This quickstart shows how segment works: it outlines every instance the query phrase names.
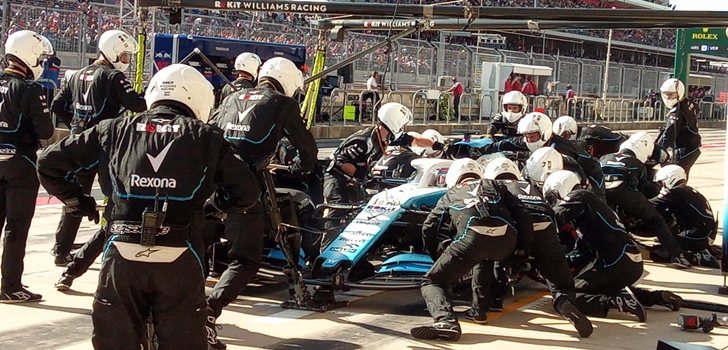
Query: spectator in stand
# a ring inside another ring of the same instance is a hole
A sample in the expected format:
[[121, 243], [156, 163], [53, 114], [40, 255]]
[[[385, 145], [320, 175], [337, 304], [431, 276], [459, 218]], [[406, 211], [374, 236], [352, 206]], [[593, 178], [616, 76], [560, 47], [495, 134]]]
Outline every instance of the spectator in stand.
[[505, 82], [504, 89], [504, 93], [507, 93], [513, 90], [513, 86], [514, 78], [515, 77], [513, 73], [511, 73]]
[[531, 76], [528, 76], [524, 85], [523, 84], [522, 93], [527, 96], [534, 96], [538, 95], [538, 88], [533, 80]]
[[464, 89], [461, 83], [457, 81], [457, 77], [452, 78], [453, 85], [446, 92], [452, 92], [454, 97], [454, 103], [455, 115], [454, 113], [455, 118], [460, 118], [460, 112], [459, 108], [460, 104], [460, 99], [463, 93], [464, 93]]
[[521, 91], [522, 91], [522, 85], [521, 80], [523, 78], [519, 75], [515, 75], [513, 79], [512, 86], [512, 90]]

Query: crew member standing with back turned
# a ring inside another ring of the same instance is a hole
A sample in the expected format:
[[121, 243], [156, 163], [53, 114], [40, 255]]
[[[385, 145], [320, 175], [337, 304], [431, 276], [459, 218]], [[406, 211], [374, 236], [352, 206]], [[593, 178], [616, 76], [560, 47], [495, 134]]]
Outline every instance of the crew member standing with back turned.
[[[133, 37], [121, 30], [111, 30], [103, 33], [99, 39], [99, 56], [94, 63], [76, 72], [67, 80], [68, 82], [53, 100], [51, 107], [56, 116], [70, 127], [72, 135], [78, 134], [104, 120], [118, 117], [122, 107], [134, 112], [143, 112], [146, 108], [145, 100], [132, 87], [124, 72], [130, 64], [132, 55], [137, 51], [137, 43]], [[70, 252], [82, 218], [70, 214], [68, 208], [64, 208], [56, 234], [56, 241], [53, 249], [56, 266], [65, 266], [73, 260]], [[92, 171], [74, 173], [77, 182], [81, 184], [85, 194], [90, 194], [96, 172], [95, 164]], [[100, 182], [107, 176], [101, 175]]]
[[201, 230], [204, 219], [203, 205], [228, 210], [242, 210], [255, 203], [261, 191], [249, 181], [253, 176], [247, 165], [238, 158], [218, 129], [204, 124], [214, 104], [212, 85], [194, 68], [178, 63], [161, 69], [150, 81], [146, 94], [149, 110], [133, 117], [106, 120], [75, 137], [68, 137], [46, 150], [40, 158], [38, 172], [43, 186], [73, 210], [76, 215], [93, 217], [98, 215], [94, 198], [84, 193], [81, 186], [65, 175], [97, 161], [106, 166], [115, 190], [111, 198], [114, 208], [109, 217], [109, 241], [106, 246], [92, 313], [94, 329], [92, 341], [96, 350], [138, 350], [149, 316], [153, 316], [155, 333], [160, 349], [204, 350], [208, 348], [205, 329], [206, 313], [203, 266], [199, 258], [202, 247]]
[[47, 106], [46, 97], [40, 84], [32, 82], [42, 76], [44, 56], [53, 54], [53, 47], [48, 39], [32, 31], [23, 30], [10, 34], [5, 43], [6, 58], [8, 65], [0, 76], [0, 160], [0, 213], [4, 214], [0, 222], [0, 226], [5, 222], [1, 270], [0, 303], [13, 303], [39, 301], [43, 296], [28, 291], [21, 282], [24, 266], [23, 262], [25, 254], [27, 237], [34, 213], [39, 184], [35, 169], [36, 153], [40, 139], [47, 139], [52, 137], [54, 129]]

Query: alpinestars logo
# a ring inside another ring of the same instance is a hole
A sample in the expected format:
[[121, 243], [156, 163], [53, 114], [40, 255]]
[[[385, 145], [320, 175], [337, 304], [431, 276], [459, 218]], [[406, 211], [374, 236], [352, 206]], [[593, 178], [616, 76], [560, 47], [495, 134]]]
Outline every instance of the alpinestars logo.
[[[172, 178], [145, 177], [135, 174], [131, 174], [131, 187], [154, 188], [177, 188], [176, 179]], [[157, 173], [162, 163], [163, 163], [174, 140], [166, 145], [157, 156], [153, 156], [147, 153], [147, 156], [152, 166], [154, 172]]]

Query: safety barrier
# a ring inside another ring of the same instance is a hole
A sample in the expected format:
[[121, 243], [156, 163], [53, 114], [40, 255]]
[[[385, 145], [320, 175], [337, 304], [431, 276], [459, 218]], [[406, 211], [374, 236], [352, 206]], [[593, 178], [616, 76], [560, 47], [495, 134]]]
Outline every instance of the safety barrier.
[[461, 125], [462, 115], [462, 107], [466, 99], [468, 103], [467, 105], [467, 109], [468, 123], [472, 122], [472, 109], [474, 102], [474, 98], [472, 94], [468, 93], [463, 93], [460, 98], [460, 102], [458, 107], [458, 111], [457, 116], [458, 114], [457, 123]]
[[[397, 102], [401, 104], [403, 104], [404, 96], [402, 92], [396, 91], [389, 91], [386, 97], [388, 103], [389, 102]], [[398, 96], [398, 101], [393, 100], [393, 96]]]
[[[486, 112], [488, 117], [490, 117], [493, 113], [494, 106], [492, 98], [493, 97], [489, 94], [483, 93], [480, 95], [479, 106], [479, 114], [478, 123], [483, 123], [483, 118], [484, 112]], [[486, 99], [489, 100], [489, 110], [486, 110], [485, 105], [485, 103], [484, 103]]]
[[422, 123], [423, 125], [427, 124], [427, 110], [429, 102], [428, 101], [426, 92], [423, 90], [419, 90], [414, 93], [412, 99], [412, 105], [411, 105], [413, 116], [413, 124], [417, 123], [416, 122], [417, 98], [420, 95], [423, 106], [422, 107]]
[[346, 91], [338, 88], [334, 88], [331, 92], [329, 99], [329, 124], [331, 127], [335, 115], [334, 111], [334, 107], [336, 102], [339, 97], [343, 97], [341, 105], [341, 118], [343, 121], [344, 125], [346, 125], [346, 120], [344, 117], [344, 109], [349, 99], [349, 93]]

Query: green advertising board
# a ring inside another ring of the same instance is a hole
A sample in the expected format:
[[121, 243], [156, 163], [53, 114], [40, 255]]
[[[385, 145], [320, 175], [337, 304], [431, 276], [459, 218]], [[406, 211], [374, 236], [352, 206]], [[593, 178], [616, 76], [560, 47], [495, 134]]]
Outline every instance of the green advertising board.
[[687, 36], [686, 44], [686, 48], [691, 53], [698, 53], [726, 57], [728, 57], [728, 29], [724, 28], [693, 28], [684, 30]]
[[691, 54], [703, 54], [728, 58], [728, 28], [691, 28], [687, 29], [678, 29], [676, 36], [674, 76], [684, 82], [688, 81], [687, 80]]

